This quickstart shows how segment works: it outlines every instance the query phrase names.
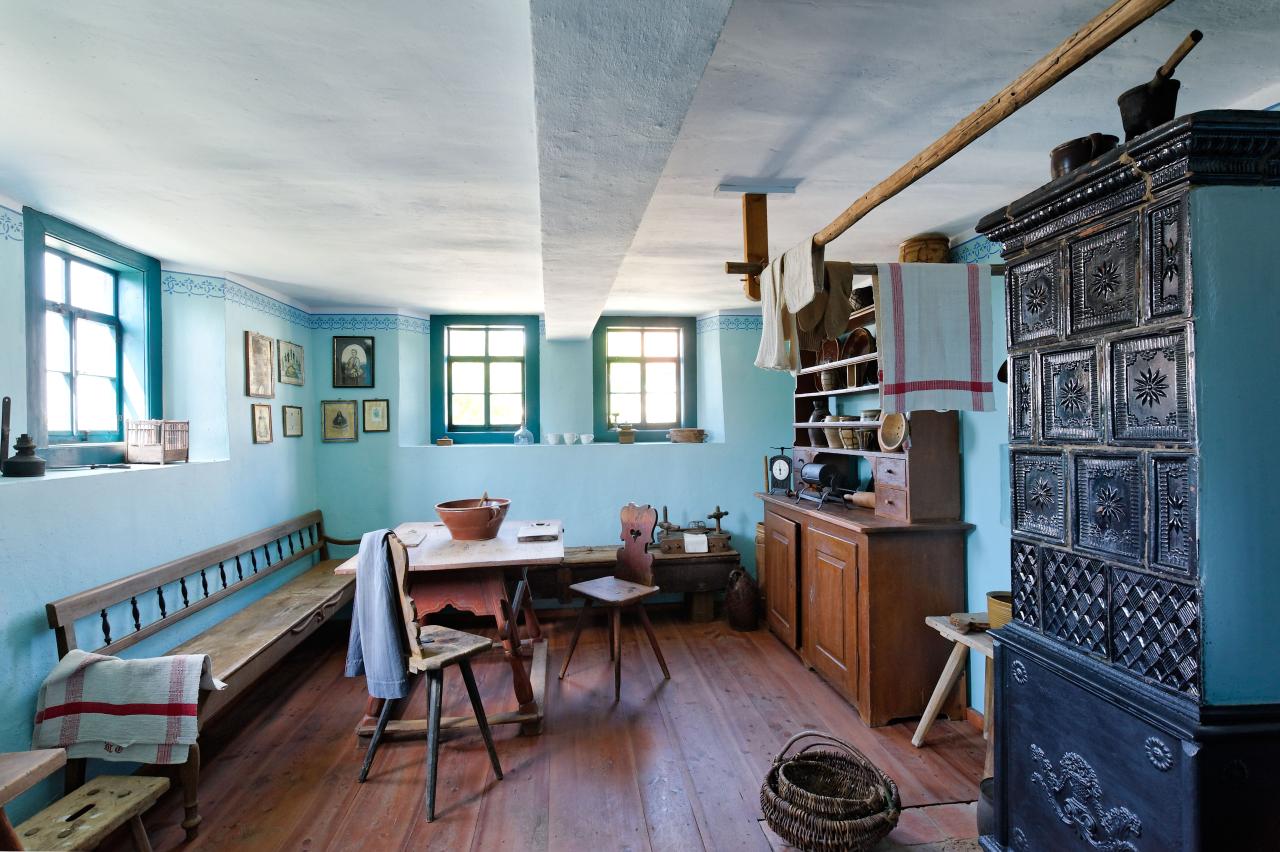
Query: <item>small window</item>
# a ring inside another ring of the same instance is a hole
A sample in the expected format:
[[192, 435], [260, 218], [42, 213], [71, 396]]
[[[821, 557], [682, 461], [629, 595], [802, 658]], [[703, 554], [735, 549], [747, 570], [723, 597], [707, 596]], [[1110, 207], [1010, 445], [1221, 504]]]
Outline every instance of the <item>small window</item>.
[[124, 420], [162, 417], [160, 270], [158, 261], [70, 223], [24, 207], [24, 264], [26, 284], [28, 383], [27, 427], [37, 444], [57, 451], [46, 457], [56, 464], [122, 461]]
[[665, 440], [667, 430], [681, 426], [694, 426], [696, 419], [696, 346], [693, 320], [689, 318], [656, 318], [604, 317], [597, 325], [594, 335], [597, 437], [606, 440], [616, 437], [612, 429], [621, 424], [631, 424], [643, 440]]
[[44, 256], [45, 312], [46, 423], [50, 442], [87, 441], [121, 441], [121, 394], [120, 390], [121, 328], [118, 305], [118, 277], [114, 271], [58, 251], [46, 249]]
[[527, 317], [436, 317], [432, 321], [433, 382], [433, 438], [449, 437], [462, 442], [509, 442], [523, 423], [537, 434], [537, 319]]

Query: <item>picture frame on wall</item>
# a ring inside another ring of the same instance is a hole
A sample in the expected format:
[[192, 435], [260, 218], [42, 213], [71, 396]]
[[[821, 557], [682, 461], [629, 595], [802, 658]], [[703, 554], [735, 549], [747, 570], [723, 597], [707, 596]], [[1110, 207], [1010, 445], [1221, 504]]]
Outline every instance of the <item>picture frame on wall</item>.
[[252, 439], [254, 444], [266, 444], [273, 442], [271, 405], [263, 403], [256, 403], [251, 405]]
[[363, 404], [363, 427], [365, 432], [390, 432], [389, 417], [389, 399], [364, 399]]
[[286, 438], [303, 436], [303, 409], [298, 406], [286, 405], [282, 407], [282, 435]]
[[373, 336], [333, 336], [333, 387], [338, 388], [373, 388], [375, 363], [374, 340]]
[[303, 386], [305, 382], [304, 363], [304, 349], [301, 345], [281, 339], [277, 341], [278, 363], [278, 379], [280, 383], [298, 386]]
[[274, 339], [265, 335], [245, 330], [245, 392], [247, 396], [259, 398], [273, 398], [275, 377]]
[[321, 402], [322, 410], [322, 441], [327, 442], [352, 442], [358, 440], [357, 403], [353, 400], [330, 400]]

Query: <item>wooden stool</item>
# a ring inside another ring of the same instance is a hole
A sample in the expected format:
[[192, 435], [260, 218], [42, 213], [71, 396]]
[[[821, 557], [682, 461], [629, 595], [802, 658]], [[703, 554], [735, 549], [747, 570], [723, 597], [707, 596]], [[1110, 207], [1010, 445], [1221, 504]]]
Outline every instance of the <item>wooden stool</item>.
[[[993, 752], [994, 740], [992, 736], [993, 716], [994, 678], [993, 666], [994, 640], [986, 631], [961, 632], [952, 625], [948, 616], [928, 616], [925, 621], [928, 626], [955, 643], [912, 739], [912, 744], [918, 748], [938, 715], [942, 705], [964, 670], [970, 648], [986, 657], [985, 675], [983, 736], [987, 741], [984, 777], [991, 777], [993, 770]], [[974, 622], [987, 623], [987, 612], [975, 613], [966, 613]]]
[[[469, 659], [492, 648], [493, 642], [486, 638], [434, 625], [415, 626], [418, 651], [410, 654], [409, 669], [411, 673], [426, 672], [428, 707], [428, 776], [426, 796], [427, 821], [432, 822], [435, 816], [436, 784], [444, 668], [456, 664], [462, 676], [481, 733], [497, 778], [502, 779], [503, 775]], [[360, 783], [366, 780], [375, 753], [389, 718], [393, 701], [385, 700], [358, 779]]]
[[94, 850], [116, 829], [128, 821], [135, 846], [141, 852], [150, 852], [151, 848], [141, 817], [171, 785], [169, 779], [164, 777], [103, 775], [95, 778], [18, 826], [16, 832], [24, 848], [43, 850]]

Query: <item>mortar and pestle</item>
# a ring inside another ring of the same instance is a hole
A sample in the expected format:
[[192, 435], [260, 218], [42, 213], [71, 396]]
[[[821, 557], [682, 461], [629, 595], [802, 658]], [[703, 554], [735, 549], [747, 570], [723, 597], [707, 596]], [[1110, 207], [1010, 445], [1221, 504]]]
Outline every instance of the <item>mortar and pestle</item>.
[[1117, 100], [1126, 137], [1126, 142], [1174, 118], [1180, 82], [1171, 78], [1177, 66], [1204, 36], [1200, 30], [1193, 30], [1179, 45], [1165, 63], [1159, 68], [1151, 81], [1124, 92]]

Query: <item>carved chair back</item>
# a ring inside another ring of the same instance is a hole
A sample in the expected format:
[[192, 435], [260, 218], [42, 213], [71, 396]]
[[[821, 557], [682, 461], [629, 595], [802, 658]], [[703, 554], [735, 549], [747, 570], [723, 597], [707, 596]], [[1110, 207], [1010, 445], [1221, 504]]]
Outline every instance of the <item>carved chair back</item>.
[[655, 556], [646, 548], [652, 541], [658, 518], [657, 511], [647, 504], [642, 506], [630, 502], [620, 511], [622, 547], [618, 548], [616, 578], [648, 586], [654, 585], [652, 567]]

